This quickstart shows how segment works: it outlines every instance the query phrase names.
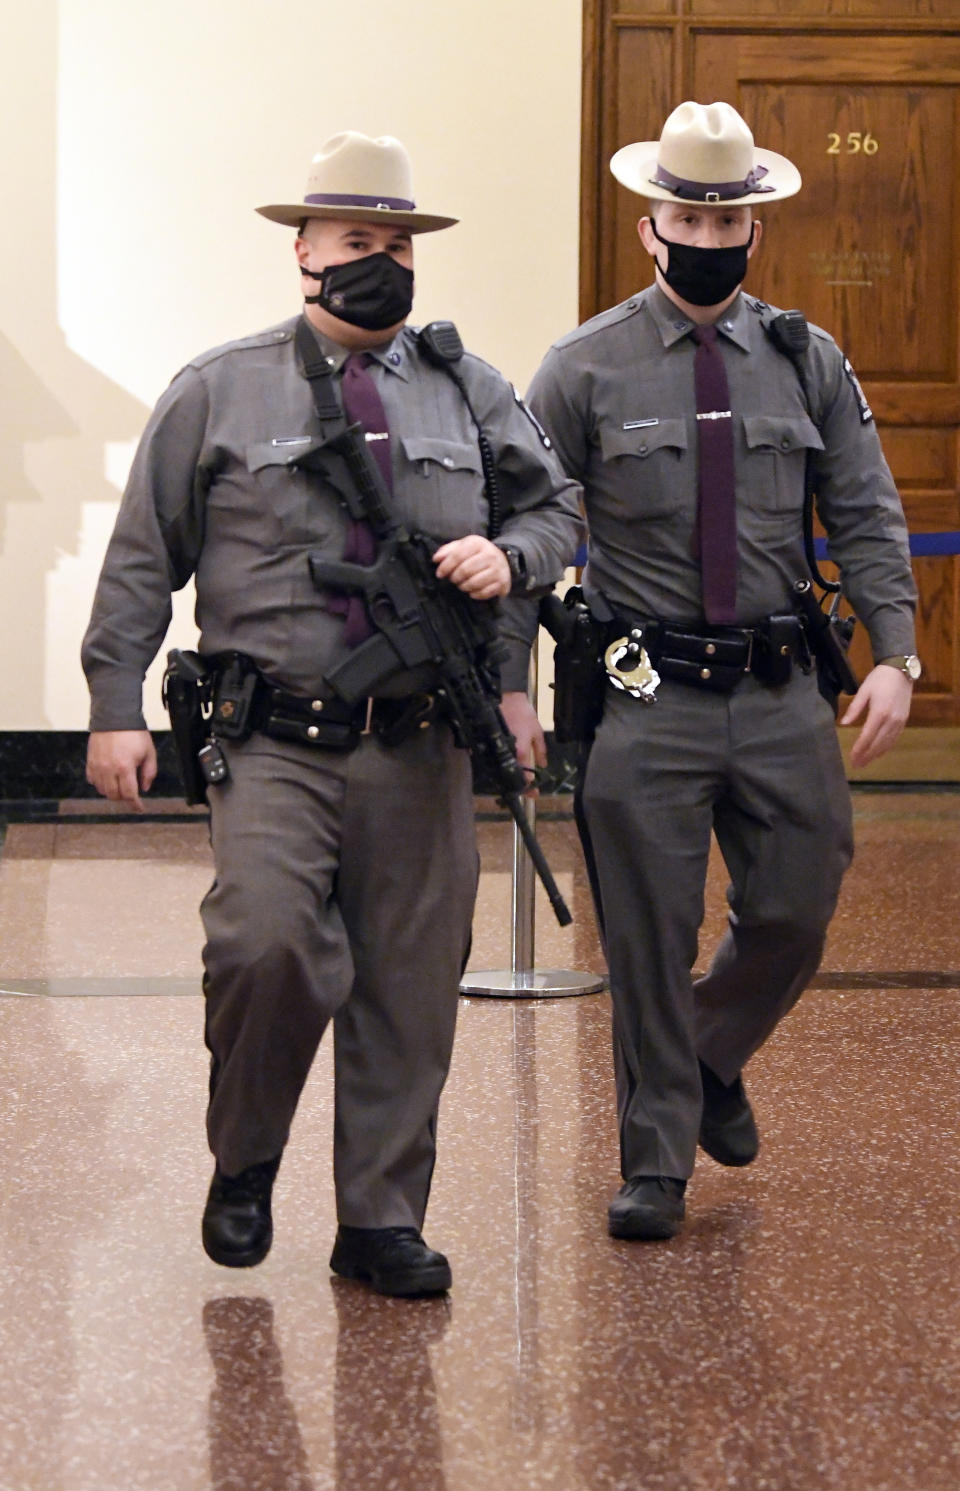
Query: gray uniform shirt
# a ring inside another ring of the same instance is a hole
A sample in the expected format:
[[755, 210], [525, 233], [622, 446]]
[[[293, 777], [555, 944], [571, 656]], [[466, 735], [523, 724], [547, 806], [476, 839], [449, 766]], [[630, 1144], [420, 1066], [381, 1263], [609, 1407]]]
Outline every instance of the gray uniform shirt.
[[[250, 655], [273, 684], [304, 695], [321, 691], [325, 672], [344, 658], [342, 618], [327, 610], [308, 570], [310, 551], [342, 558], [348, 522], [341, 489], [343, 465], [331, 456], [330, 476], [300, 469], [300, 460], [325, 445], [310, 388], [294, 354], [297, 317], [275, 328], [203, 354], [183, 369], [160, 399], [140, 443], [101, 574], [81, 657], [92, 695], [91, 730], [143, 728], [141, 681], [169, 626], [172, 593], [195, 575], [201, 652], [237, 650]], [[372, 367], [390, 427], [394, 509], [406, 525], [443, 541], [486, 531], [489, 518], [475, 425], [452, 379], [421, 356], [414, 331], [405, 327], [389, 345], [373, 351]], [[529, 645], [536, 630], [535, 594], [551, 587], [574, 556], [579, 534], [578, 487], [565, 476], [555, 454], [509, 384], [489, 365], [467, 353], [458, 366], [498, 461], [504, 523], [498, 541], [523, 553], [530, 594], [501, 602], [501, 630], [510, 654], [502, 669], [504, 688], [526, 689]], [[348, 353], [314, 333], [333, 368], [339, 371]], [[402, 677], [388, 691], [409, 691]]]
[[[875, 659], [915, 651], [913, 620], [916, 596], [902, 508], [868, 408], [848, 363], [829, 334], [812, 325], [807, 364], [814, 418], [809, 415], [794, 365], [772, 343], [762, 323], [777, 312], [741, 293], [716, 324], [730, 388], [736, 479], [738, 555], [737, 619], [743, 626], [791, 609], [791, 584], [808, 574], [801, 534], [807, 450], [815, 452], [817, 507], [828, 536], [830, 556], [841, 567], [844, 591], [869, 634]], [[656, 285], [584, 324], [551, 347], [530, 388], [529, 403], [553, 439], [567, 471], [583, 483], [590, 538], [585, 590], [629, 614], [692, 623], [703, 621], [696, 529], [698, 457], [691, 323]]]

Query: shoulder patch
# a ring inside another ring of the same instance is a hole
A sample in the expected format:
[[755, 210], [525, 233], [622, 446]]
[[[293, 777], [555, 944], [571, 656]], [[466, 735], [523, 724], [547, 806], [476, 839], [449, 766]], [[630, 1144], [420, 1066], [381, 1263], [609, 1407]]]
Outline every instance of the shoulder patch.
[[873, 420], [873, 415], [860, 383], [847, 357], [843, 355], [842, 360], [843, 371], [853, 391], [859, 409], [861, 423], [865, 424]]
[[542, 444], [546, 449], [552, 449], [552, 442], [545, 430], [528, 406], [515, 385], [510, 384], [515, 402], [521, 411], [535, 429]]

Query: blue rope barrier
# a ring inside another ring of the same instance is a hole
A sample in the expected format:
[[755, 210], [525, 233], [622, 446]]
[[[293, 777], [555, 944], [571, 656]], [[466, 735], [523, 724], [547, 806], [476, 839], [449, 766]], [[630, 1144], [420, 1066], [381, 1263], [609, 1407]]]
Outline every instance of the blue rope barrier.
[[[918, 557], [960, 555], [960, 531], [949, 532], [909, 534], [910, 555]], [[815, 551], [818, 559], [830, 559], [826, 538], [817, 538], [815, 542]]]
[[[909, 536], [910, 554], [917, 557], [960, 555], [960, 531], [931, 533], [914, 533]], [[815, 543], [815, 550], [818, 560], [829, 560], [826, 538], [816, 538]], [[587, 544], [579, 548], [573, 561], [574, 565], [581, 568], [586, 565], [588, 555]]]

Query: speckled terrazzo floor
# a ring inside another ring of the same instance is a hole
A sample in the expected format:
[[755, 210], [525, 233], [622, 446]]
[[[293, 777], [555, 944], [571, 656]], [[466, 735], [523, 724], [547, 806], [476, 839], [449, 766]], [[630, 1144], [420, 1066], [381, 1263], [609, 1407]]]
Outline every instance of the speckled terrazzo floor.
[[[702, 1158], [689, 1191], [689, 1226], [672, 1243], [643, 1247], [609, 1240], [604, 1209], [618, 1182], [606, 995], [551, 1001], [463, 1000], [455, 1060], [441, 1113], [440, 1152], [426, 1235], [452, 1257], [455, 1284], [448, 1302], [382, 1300], [328, 1275], [332, 1227], [329, 1051], [320, 1051], [277, 1185], [275, 1250], [259, 1269], [234, 1274], [210, 1264], [199, 1247], [199, 1216], [210, 1172], [202, 1128], [206, 1065], [200, 1035], [198, 900], [210, 874], [204, 822], [85, 822], [90, 803], [53, 822], [9, 825], [0, 869], [0, 1097], [3, 1203], [0, 1209], [0, 1491], [644, 1491], [953, 1491], [960, 1483], [960, 1168], [956, 1160], [960, 1081], [960, 794], [857, 794], [858, 859], [848, 878], [818, 983], [749, 1068], [764, 1141], [760, 1160], [746, 1172], [725, 1171]], [[561, 803], [544, 804], [538, 831], [578, 920], [562, 933], [540, 909], [537, 962], [561, 968], [601, 969], [571, 825]], [[481, 822], [484, 869], [471, 967], [496, 969], [509, 960], [510, 829]], [[723, 867], [713, 865], [703, 951], [708, 955], [722, 918]]]

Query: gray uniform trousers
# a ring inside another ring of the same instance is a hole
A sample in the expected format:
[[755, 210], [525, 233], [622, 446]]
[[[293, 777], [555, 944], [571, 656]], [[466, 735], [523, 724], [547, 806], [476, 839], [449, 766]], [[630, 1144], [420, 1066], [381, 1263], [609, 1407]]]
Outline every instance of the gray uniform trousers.
[[468, 949], [478, 870], [470, 761], [441, 724], [389, 749], [371, 734], [351, 753], [314, 749], [255, 735], [242, 744], [227, 744], [230, 780], [209, 790], [216, 879], [203, 904], [207, 1043], [212, 1057], [208, 1138], [221, 1168], [229, 1175], [281, 1153], [320, 1037], [333, 1018], [335, 1082], [334, 1174], [339, 1222], [358, 1227], [422, 1226], [434, 1164], [437, 1107], [451, 1058], [461, 973]]
[[[583, 779], [580, 815], [593, 870], [609, 965], [623, 1175], [689, 1176], [693, 1168], [703, 1103], [697, 1057], [729, 1084], [798, 998], [819, 964], [827, 928], [852, 851], [852, 813], [831, 711], [819, 695], [814, 677], [795, 672], [787, 686], [767, 690], [748, 675], [731, 694], [711, 693], [682, 683], [662, 681], [652, 705], [611, 688]], [[728, 927], [706, 976], [693, 982], [712, 827], [730, 874]]]

